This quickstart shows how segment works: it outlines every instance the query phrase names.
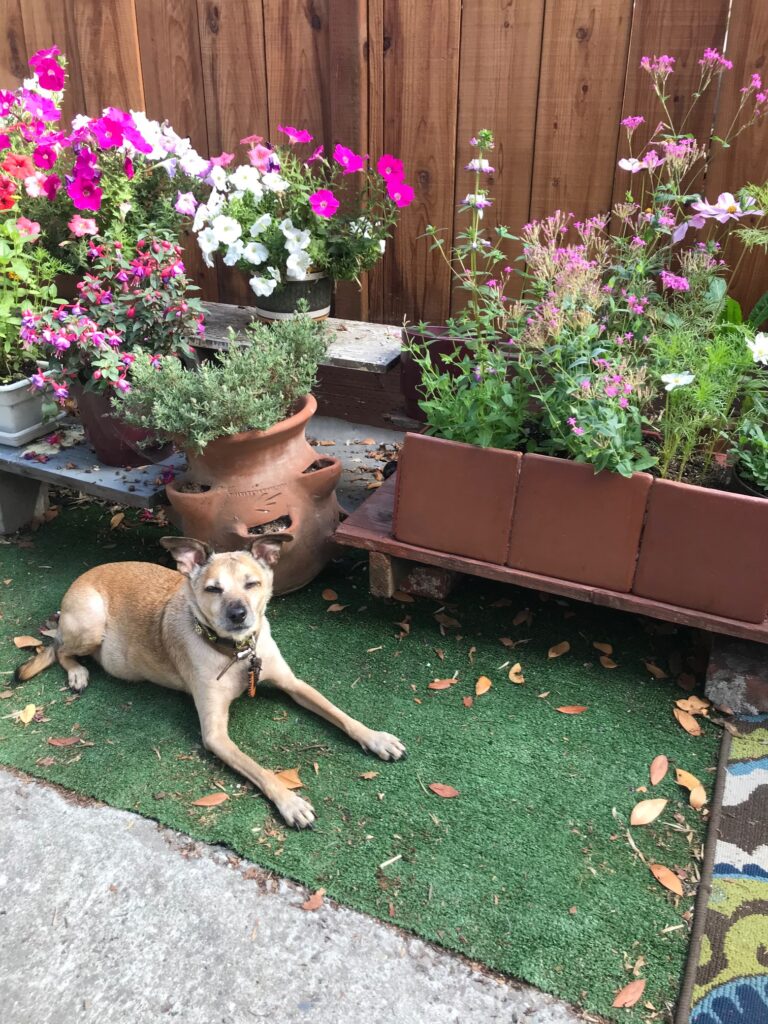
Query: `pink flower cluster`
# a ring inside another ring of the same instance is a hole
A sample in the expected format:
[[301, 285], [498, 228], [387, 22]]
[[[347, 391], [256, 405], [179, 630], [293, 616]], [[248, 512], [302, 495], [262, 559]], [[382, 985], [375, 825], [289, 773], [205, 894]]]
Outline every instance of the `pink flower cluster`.
[[660, 277], [662, 286], [674, 291], [688, 291], [690, 287], [689, 281], [683, 276], [676, 275], [664, 269], [660, 273]]
[[733, 67], [733, 62], [721, 55], [717, 49], [709, 47], [705, 50], [702, 57], [698, 62], [704, 69], [721, 70], [731, 70]]

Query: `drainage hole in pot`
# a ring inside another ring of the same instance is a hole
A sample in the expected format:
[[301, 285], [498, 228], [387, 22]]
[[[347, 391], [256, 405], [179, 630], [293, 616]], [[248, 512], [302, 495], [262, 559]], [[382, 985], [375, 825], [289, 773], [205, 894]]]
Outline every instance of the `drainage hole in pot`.
[[248, 533], [252, 535], [261, 535], [277, 533], [289, 529], [293, 521], [289, 515], [284, 515], [268, 522], [255, 526], [248, 527]]
[[332, 466], [335, 464], [335, 460], [327, 458], [322, 458], [316, 460], [312, 463], [303, 471], [302, 475], [304, 475], [322, 470]]
[[177, 486], [177, 491], [184, 493], [202, 493], [210, 491], [211, 487], [210, 485], [201, 484], [193, 481], [182, 481]]

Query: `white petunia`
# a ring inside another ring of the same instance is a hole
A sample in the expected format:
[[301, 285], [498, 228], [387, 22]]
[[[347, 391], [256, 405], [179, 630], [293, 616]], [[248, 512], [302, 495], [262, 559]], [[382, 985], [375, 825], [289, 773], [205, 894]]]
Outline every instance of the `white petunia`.
[[262, 185], [268, 190], [276, 193], [280, 193], [286, 190], [289, 186], [289, 182], [280, 176], [277, 172], [272, 171], [263, 175], [261, 181]]
[[255, 241], [251, 241], [243, 248], [242, 253], [243, 258], [254, 265], [262, 264], [268, 257], [268, 249], [262, 244]]
[[221, 214], [215, 217], [211, 224], [212, 229], [219, 241], [224, 244], [230, 245], [236, 241], [241, 237], [242, 231], [241, 226], [235, 218]]
[[281, 283], [281, 277], [280, 272], [275, 266], [271, 266], [267, 268], [267, 272], [277, 283]]
[[198, 206], [193, 219], [192, 230], [196, 233], [200, 231], [206, 226], [210, 212], [207, 204], [201, 203]]
[[747, 345], [752, 353], [753, 361], [768, 365], [768, 334], [764, 333], [757, 333], [752, 341], [747, 341]]
[[236, 240], [235, 242], [229, 245], [223, 261], [228, 266], [234, 266], [244, 255], [243, 243], [239, 240]]
[[669, 392], [680, 386], [684, 386], [691, 383], [695, 378], [693, 374], [685, 372], [686, 373], [673, 373], [661, 375], [661, 379], [665, 384], [665, 390]]
[[286, 217], [279, 223], [278, 227], [285, 237], [289, 237], [290, 234], [296, 230], [290, 217]]
[[249, 284], [254, 293], [258, 296], [269, 296], [277, 286], [277, 281], [273, 279], [255, 276], [249, 280]]
[[[150, 152], [146, 154], [146, 158], [152, 161], [162, 160], [167, 154], [161, 130], [161, 126], [158, 121], [149, 119], [144, 111], [130, 111], [135, 127], [144, 139], [152, 148]], [[124, 141], [122, 148], [130, 152], [136, 152], [135, 148], [130, 142]]]
[[79, 132], [81, 128], [87, 128], [91, 122], [91, 118], [86, 114], [76, 114], [72, 119], [72, 131]]
[[378, 243], [381, 254], [384, 254], [386, 249], [386, 240], [384, 239], [380, 239]]
[[286, 238], [285, 247], [289, 253], [297, 253], [307, 248], [311, 240], [311, 236], [309, 231], [297, 231], [290, 237]]
[[241, 193], [246, 192], [252, 193], [256, 199], [260, 199], [263, 195], [263, 191], [258, 170], [254, 167], [249, 165], [240, 165], [229, 177], [230, 186]]
[[286, 270], [288, 279], [293, 280], [305, 280], [307, 275], [311, 260], [309, 255], [306, 251], [300, 250], [289, 255], [286, 261]]
[[272, 216], [268, 213], [264, 213], [258, 217], [250, 227], [250, 236], [255, 237], [262, 233], [272, 222]]
[[210, 162], [201, 157], [195, 150], [191, 149], [182, 154], [179, 160], [179, 164], [182, 170], [188, 175], [194, 177], [204, 177], [207, 173]]
[[198, 244], [203, 253], [209, 253], [214, 251], [219, 248], [220, 240], [213, 228], [209, 226], [198, 233]]
[[208, 180], [218, 192], [226, 192], [228, 185], [228, 176], [226, 170], [222, 167], [218, 165], [214, 165], [211, 170], [208, 176]]

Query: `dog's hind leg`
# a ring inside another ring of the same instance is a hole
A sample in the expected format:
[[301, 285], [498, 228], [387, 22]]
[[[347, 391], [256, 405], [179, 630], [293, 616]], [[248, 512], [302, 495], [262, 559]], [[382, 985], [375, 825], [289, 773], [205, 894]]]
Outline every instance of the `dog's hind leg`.
[[76, 657], [91, 655], [97, 652], [103, 641], [106, 625], [106, 610], [102, 596], [93, 588], [72, 588], [64, 597], [55, 644], [57, 660], [67, 673], [69, 688], [78, 693], [87, 687], [89, 680], [89, 670], [78, 661]]

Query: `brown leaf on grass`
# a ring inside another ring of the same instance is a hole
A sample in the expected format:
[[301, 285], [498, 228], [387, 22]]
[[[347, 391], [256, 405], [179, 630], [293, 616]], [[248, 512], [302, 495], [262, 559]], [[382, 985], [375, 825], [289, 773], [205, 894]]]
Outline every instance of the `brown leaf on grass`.
[[688, 712], [693, 715], [702, 714], [706, 714], [711, 706], [710, 701], [706, 699], [701, 698], [696, 695], [692, 695], [691, 697], [677, 700], [675, 705], [682, 710]]
[[318, 910], [323, 904], [326, 890], [322, 888], [314, 892], [302, 905], [302, 910], [310, 912]]
[[606, 669], [614, 669], [618, 667], [617, 663], [611, 658], [606, 655], [602, 655], [599, 659], [600, 665]]
[[59, 738], [55, 737], [49, 737], [47, 741], [48, 744], [55, 747], [68, 747], [76, 744], [80, 741], [78, 737], [68, 736], [70, 737], [63, 737]]
[[655, 678], [659, 680], [668, 678], [668, 674], [653, 662], [648, 660], [644, 660], [644, 665], [647, 671]]
[[337, 592], [331, 588], [327, 588], [323, 590], [322, 595], [323, 600], [330, 601], [332, 602], [337, 600], [338, 596]]
[[56, 763], [56, 759], [52, 756], [47, 756], [36, 759], [35, 764], [39, 766], [47, 767], [52, 765]]
[[442, 626], [450, 628], [461, 628], [461, 623], [456, 619], [442, 612], [437, 612], [434, 616], [435, 620]]
[[574, 715], [582, 713], [588, 709], [588, 706], [570, 705], [572, 706], [563, 706], [556, 708], [557, 711], [564, 714]]
[[472, 707], [473, 703], [473, 696], [463, 696], [462, 701], [464, 707], [468, 708]]
[[643, 993], [646, 985], [646, 979], [636, 979], [625, 986], [617, 993], [612, 1005], [615, 1008], [630, 1008], [636, 1005]]
[[511, 623], [515, 626], [518, 626], [524, 624], [532, 624], [533, 616], [530, 609], [526, 608], [516, 613]]
[[192, 806], [210, 807], [214, 807], [226, 802], [229, 798], [227, 794], [219, 791], [214, 793], [208, 794], [192, 802]]
[[700, 785], [691, 790], [689, 798], [689, 804], [693, 809], [698, 811], [707, 803], [708, 799], [704, 786]]
[[337, 613], [344, 610], [349, 606], [336, 603], [332, 603], [327, 608], [327, 613]]
[[677, 721], [686, 732], [693, 736], [698, 736], [702, 734], [702, 730], [698, 722], [689, 712], [682, 710], [677, 707], [673, 707], [673, 713]]
[[303, 788], [303, 784], [299, 778], [298, 769], [290, 769], [277, 773], [276, 772], [276, 777], [281, 780], [286, 787], [291, 790], [301, 788]]
[[396, 600], [402, 603], [414, 603], [415, 599], [412, 595], [400, 590], [396, 590], [392, 595], [392, 599]]
[[538, 694], [538, 698], [542, 698], [542, 699], [546, 698], [550, 695], [551, 691], [545, 691]]
[[472, 645], [468, 652], [468, 659], [470, 664], [474, 664], [474, 658], [477, 651], [476, 646]]
[[27, 635], [21, 635], [13, 638], [14, 645], [19, 649], [42, 646], [40, 638]]
[[693, 690], [697, 686], [695, 676], [689, 673], [681, 673], [677, 678], [677, 684], [683, 689], [687, 691]]
[[438, 648], [434, 649], [435, 653], [439, 660], [444, 661], [445, 659], [445, 654], [443, 650]]
[[453, 798], [460, 795], [459, 791], [448, 785], [440, 783], [432, 783], [427, 787], [436, 795], [443, 798]]
[[457, 678], [448, 678], [446, 679], [436, 679], [428, 684], [428, 688], [434, 690], [444, 690], [450, 688], [457, 682]]
[[125, 517], [125, 512], [118, 512], [111, 517], [110, 522], [110, 529], [116, 529], [124, 521]]
[[570, 643], [567, 641], [563, 641], [554, 645], [548, 650], [548, 658], [553, 659], [561, 656], [570, 650]]
[[683, 896], [683, 890], [682, 883], [678, 876], [668, 868], [663, 865], [655, 863], [650, 863], [649, 868], [656, 879], [661, 885], [677, 895]]
[[0, 700], [7, 699], [13, 696], [15, 691], [11, 689], [8, 689], [0, 692]]
[[515, 648], [517, 646], [517, 642], [508, 637], [500, 637], [499, 642], [505, 647], [511, 649]]
[[492, 682], [487, 676], [480, 676], [477, 680], [475, 686], [475, 692], [476, 696], [480, 696], [488, 692], [492, 686]]
[[636, 826], [641, 826], [649, 824], [658, 818], [668, 803], [668, 799], [649, 799], [638, 802], [633, 808], [630, 817], [630, 824]]
[[316, 443], [317, 446], [334, 446], [336, 443], [336, 441], [331, 439], [326, 439], [322, 440], [317, 440]]
[[525, 682], [525, 678], [523, 673], [521, 663], [515, 663], [509, 670], [508, 677], [511, 682], [517, 685], [523, 685]]
[[669, 767], [669, 762], [666, 755], [660, 754], [654, 758], [650, 765], [649, 772], [650, 782], [654, 786], [661, 782], [666, 775]]
[[29, 724], [34, 717], [37, 709], [35, 704], [30, 703], [17, 713], [16, 717], [18, 721], [25, 725]]
[[606, 642], [593, 642], [592, 646], [599, 651], [604, 654], [610, 656], [613, 652], [613, 648], [611, 644]]
[[701, 785], [700, 780], [692, 774], [680, 768], [675, 768], [675, 774], [677, 783], [690, 791], [694, 790]]
[[367, 771], [359, 775], [360, 778], [366, 780], [370, 780], [378, 777], [380, 773], [376, 771]]

